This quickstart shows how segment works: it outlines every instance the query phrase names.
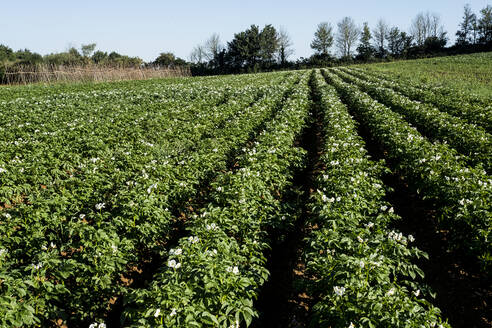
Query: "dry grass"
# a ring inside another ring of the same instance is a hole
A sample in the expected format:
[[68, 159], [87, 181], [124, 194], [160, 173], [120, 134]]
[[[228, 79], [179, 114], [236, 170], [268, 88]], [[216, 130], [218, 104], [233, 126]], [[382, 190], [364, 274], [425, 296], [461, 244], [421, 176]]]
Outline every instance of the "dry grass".
[[133, 80], [141, 80], [155, 78], [161, 78], [191, 76], [191, 73], [188, 67], [164, 68], [142, 67], [125, 67], [103, 66], [92, 65], [84, 66], [59, 66], [37, 65], [35, 66], [24, 66], [6, 67], [3, 83], [10, 85], [41, 83], [48, 83], [46, 84], [65, 82], [95, 82], [110, 81]]

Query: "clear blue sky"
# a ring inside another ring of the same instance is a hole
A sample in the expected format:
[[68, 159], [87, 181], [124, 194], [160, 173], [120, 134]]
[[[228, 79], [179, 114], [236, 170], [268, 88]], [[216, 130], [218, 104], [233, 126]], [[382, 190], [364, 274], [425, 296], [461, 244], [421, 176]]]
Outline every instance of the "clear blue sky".
[[282, 25], [290, 34], [294, 44], [295, 54], [292, 58], [312, 55], [309, 45], [317, 24], [323, 21], [331, 22], [334, 27], [343, 16], [352, 16], [360, 26], [366, 20], [372, 28], [381, 16], [390, 24], [407, 30], [413, 17], [422, 10], [439, 13], [452, 42], [462, 16], [464, 3], [469, 3], [475, 13], [492, 1], [473, 0], [465, 1], [449, 0], [362, 1], [350, 0], [332, 1], [328, 0], [302, 1], [264, 1], [254, 0], [244, 1], [224, 0], [212, 1], [116, 0], [85, 0], [81, 1], [65, 0], [24, 0], [14, 1], [2, 0], [0, 7], [0, 44], [6, 44], [15, 50], [26, 48], [44, 54], [66, 50], [71, 45], [78, 47], [82, 44], [96, 42], [98, 49], [106, 51], [114, 50], [120, 53], [132, 56], [138, 56], [147, 61], [154, 59], [161, 52], [170, 51], [183, 58], [187, 59], [192, 48], [205, 40], [213, 33], [219, 33], [224, 44], [236, 33], [246, 29], [252, 24], [263, 25], [270, 23], [277, 27]]

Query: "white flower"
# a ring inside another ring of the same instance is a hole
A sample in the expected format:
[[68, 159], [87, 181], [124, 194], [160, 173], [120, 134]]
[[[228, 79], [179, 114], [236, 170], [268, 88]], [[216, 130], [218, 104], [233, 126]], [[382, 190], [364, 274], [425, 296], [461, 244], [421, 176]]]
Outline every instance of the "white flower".
[[174, 260], [169, 260], [168, 262], [168, 266], [172, 268], [177, 269], [181, 266], [181, 264], [177, 262], [173, 259]]
[[231, 328], [237, 328], [241, 327], [239, 325], [239, 321], [237, 320], [236, 319], [235, 323], [232, 324], [228, 327]]
[[176, 315], [177, 313], [176, 309], [174, 307], [169, 315], [170, 317], [171, 315], [171, 317]]
[[104, 206], [107, 204], [103, 203], [99, 203], [95, 205], [95, 208], [98, 210], [100, 210], [106, 207]]
[[329, 178], [329, 175], [325, 174], [324, 176], [323, 174], [323, 179], [326, 180], [330, 179]]
[[239, 270], [237, 266], [234, 266], [233, 270], [232, 268], [232, 273], [237, 275], [238, 273], [239, 275]]
[[8, 171], [7, 170], [1, 167], [0, 168], [0, 173], [4, 173]]
[[388, 211], [390, 213], [394, 213], [394, 210], [392, 206]]
[[322, 196], [322, 200], [323, 202], [327, 202], [328, 201], [328, 197], [327, 196], [323, 194]]
[[363, 238], [362, 238], [359, 236], [357, 236], [357, 240], [361, 243], [365, 242], [364, 241]]
[[420, 290], [419, 289], [415, 291], [413, 293], [417, 298], [420, 294]]
[[219, 186], [218, 188], [217, 186], [217, 191], [220, 192], [224, 189], [223, 188]]
[[84, 214], [80, 214], [79, 217], [80, 219], [84, 219], [86, 215]]
[[8, 251], [7, 249], [6, 249], [0, 249], [0, 257], [1, 257], [9, 252]]
[[213, 152], [218, 152], [218, 150], [219, 149], [215, 148], [214, 147]]
[[382, 205], [380, 209], [382, 210], [380, 211], [386, 211], [387, 210], [387, 206], [383, 205], [383, 207]]
[[157, 183], [156, 183], [154, 184], [153, 184], [150, 186], [149, 187], [147, 190], [147, 193], [150, 194], [153, 188], [154, 190], [157, 186]]
[[463, 206], [465, 204], [465, 200], [463, 199], [462, 198], [459, 202], [459, 204]]
[[338, 296], [342, 296], [345, 292], [345, 287], [334, 286], [333, 289], [336, 295]]
[[375, 225], [374, 224], [373, 222], [368, 222], [370, 223], [366, 224], [366, 227], [370, 229], [371, 228]]
[[98, 327], [99, 328], [106, 328], [106, 324], [104, 323], [100, 323]]
[[215, 223], [211, 223], [209, 226], [207, 223], [206, 228], [208, 230], [213, 230], [217, 229], [217, 225]]
[[338, 202], [341, 201], [341, 197], [340, 196], [336, 198], [337, 203]]
[[388, 238], [396, 241], [401, 241], [403, 238], [403, 236], [401, 232], [399, 233], [394, 232], [396, 231], [392, 231], [388, 234]]
[[190, 236], [188, 239], [189, 242], [193, 244], [198, 242], [199, 240], [200, 239], [196, 236]]
[[408, 239], [410, 242], [414, 242], [415, 241], [415, 237], [414, 239], [413, 235], [409, 235], [408, 238]]
[[37, 264], [31, 264], [31, 265], [34, 269], [39, 270], [43, 265], [41, 262]]
[[114, 255], [116, 253], [118, 249], [116, 245], [112, 244], [114, 245], [111, 245], [111, 247]]
[[93, 323], [89, 325], [89, 328], [98, 328], [98, 323]]
[[355, 328], [354, 324], [351, 322], [348, 328]]
[[10, 217], [12, 216], [8, 213], [4, 213], [3, 216], [8, 219], [12, 218]]
[[154, 316], [154, 317], [158, 317], [160, 314], [161, 310], [159, 308], [155, 311]]
[[386, 296], [391, 296], [395, 294], [395, 288], [391, 288], [386, 294]]
[[365, 264], [362, 260], [359, 262], [359, 266], [362, 268], [364, 268]]

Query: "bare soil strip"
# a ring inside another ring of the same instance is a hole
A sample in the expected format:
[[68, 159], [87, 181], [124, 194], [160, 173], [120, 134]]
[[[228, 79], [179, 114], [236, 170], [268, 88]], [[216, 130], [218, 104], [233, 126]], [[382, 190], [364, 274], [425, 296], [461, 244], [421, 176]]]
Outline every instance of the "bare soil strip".
[[306, 327], [308, 323], [309, 309], [312, 303], [312, 298], [303, 291], [302, 281], [304, 280], [304, 265], [301, 255], [305, 236], [308, 229], [306, 225], [307, 218], [311, 215], [308, 206], [310, 196], [314, 188], [314, 179], [320, 169], [320, 156], [323, 144], [321, 123], [322, 119], [319, 105], [319, 95], [315, 93], [311, 85], [311, 92], [310, 96], [312, 103], [309, 118], [306, 127], [297, 141], [295, 146], [304, 148], [307, 152], [306, 165], [302, 170], [298, 170], [294, 176], [292, 190], [286, 201], [292, 205], [293, 211], [292, 215], [297, 215], [295, 226], [287, 231], [271, 231], [269, 235], [272, 241], [272, 249], [268, 257], [268, 263], [267, 267], [271, 275], [263, 288], [256, 305], [261, 317], [253, 323], [252, 327], [291, 328]]

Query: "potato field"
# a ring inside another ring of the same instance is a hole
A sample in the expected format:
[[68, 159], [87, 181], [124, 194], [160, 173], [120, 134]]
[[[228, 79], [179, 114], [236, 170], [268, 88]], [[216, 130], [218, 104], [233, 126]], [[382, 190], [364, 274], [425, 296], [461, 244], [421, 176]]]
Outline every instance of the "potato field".
[[344, 327], [467, 327], [486, 327], [492, 322], [490, 276], [492, 269], [491, 221], [492, 217], [492, 104], [486, 96], [398, 78], [391, 74], [350, 66], [326, 69], [224, 76], [74, 85], [11, 87], [0, 88], [0, 327]]

